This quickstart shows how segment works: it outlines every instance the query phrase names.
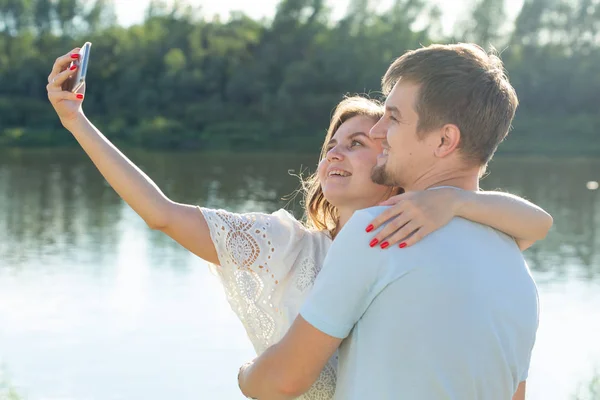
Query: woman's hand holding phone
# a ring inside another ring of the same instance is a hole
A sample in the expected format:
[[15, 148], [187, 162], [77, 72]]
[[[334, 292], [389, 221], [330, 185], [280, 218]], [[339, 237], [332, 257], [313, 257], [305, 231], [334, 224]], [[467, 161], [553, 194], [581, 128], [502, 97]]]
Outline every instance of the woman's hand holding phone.
[[85, 90], [85, 83], [74, 92], [63, 89], [63, 86], [72, 75], [75, 74], [78, 67], [77, 63], [70, 64], [74, 61], [79, 59], [79, 54], [80, 48], [76, 48], [68, 53], [56, 59], [51, 72], [48, 78], [47, 90], [49, 99], [64, 126], [74, 121], [79, 117], [83, 116], [82, 106]]

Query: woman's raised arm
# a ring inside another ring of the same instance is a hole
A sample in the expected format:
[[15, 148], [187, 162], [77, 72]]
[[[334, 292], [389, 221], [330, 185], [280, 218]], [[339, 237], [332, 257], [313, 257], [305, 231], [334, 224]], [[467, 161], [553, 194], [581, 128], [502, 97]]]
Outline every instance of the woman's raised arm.
[[48, 96], [64, 127], [70, 131], [103, 176], [123, 200], [153, 229], [161, 230], [187, 249], [205, 260], [215, 264], [220, 263], [205, 219], [196, 206], [177, 203], [166, 197], [153, 181], [120, 151], [86, 118], [81, 107], [84, 97], [83, 93], [72, 93], [61, 89], [63, 83], [74, 70], [68, 69], [70, 62], [77, 58], [79, 49], [77, 48], [57, 59], [48, 78]]

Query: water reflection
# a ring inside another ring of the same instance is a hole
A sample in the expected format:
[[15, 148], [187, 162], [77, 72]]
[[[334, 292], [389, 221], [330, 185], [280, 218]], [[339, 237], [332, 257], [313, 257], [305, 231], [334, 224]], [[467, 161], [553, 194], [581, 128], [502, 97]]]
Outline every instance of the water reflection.
[[116, 225], [119, 219], [120, 202], [104, 187], [98, 177], [98, 173], [81, 163], [76, 154], [68, 153], [61, 154], [55, 159], [44, 153], [35, 154], [8, 153], [4, 152], [0, 165], [0, 229], [6, 233], [0, 248], [1, 263], [17, 268], [25, 261], [30, 258], [51, 260], [56, 256], [62, 257], [66, 256], [84, 262], [78, 258], [85, 255], [78, 252], [76, 248], [83, 247], [95, 238], [102, 238], [94, 242], [99, 257], [110, 257], [110, 247], [114, 246], [117, 234]]
[[600, 210], [600, 192], [587, 189], [586, 182], [597, 179], [600, 172], [600, 159], [559, 159], [537, 158], [521, 159], [500, 158], [491, 165], [491, 173], [483, 182], [482, 186], [487, 189], [501, 188], [522, 196], [540, 205], [553, 215], [555, 223], [547, 238], [525, 253], [532, 269], [542, 272], [549, 272], [548, 278], [554, 280], [563, 279], [574, 273], [580, 278], [591, 279], [597, 278], [600, 272], [600, 261], [597, 254], [598, 242], [597, 232], [600, 225], [598, 217]]
[[[33, 400], [48, 398], [154, 399], [171, 398], [198, 398], [198, 393], [211, 394], [211, 398], [241, 398], [233, 381], [238, 367], [254, 355], [239, 322], [230, 311], [221, 289], [198, 260], [162, 233], [150, 231], [133, 211], [119, 199], [79, 149], [68, 150], [0, 151], [0, 364], [5, 361], [14, 373], [16, 383]], [[600, 317], [598, 240], [600, 191], [587, 189], [588, 182], [599, 180], [600, 159], [504, 158], [494, 161], [482, 186], [487, 189], [501, 188], [530, 199], [552, 213], [556, 222], [547, 239], [526, 252], [540, 289], [543, 312], [528, 385], [531, 399], [566, 399], [600, 359], [597, 343]], [[297, 190], [299, 181], [287, 172], [316, 165], [316, 157], [291, 154], [182, 154], [127, 152], [173, 200], [239, 211], [273, 211], [289, 203], [281, 198]], [[288, 208], [301, 217], [301, 208], [297, 198]]]
[[[79, 265], [113, 263], [125, 212], [127, 207], [106, 183], [81, 151], [74, 150], [4, 151], [0, 153], [0, 230], [6, 233], [0, 244], [0, 265], [17, 269], [31, 260], [42, 260], [48, 265], [59, 263], [65, 257]], [[527, 251], [527, 257], [532, 268], [544, 274], [544, 279], [563, 280], [572, 274], [590, 280], [598, 277], [600, 270], [598, 229], [599, 225], [600, 191], [587, 189], [586, 184], [599, 179], [600, 159], [510, 158], [496, 159], [490, 167], [491, 173], [481, 183], [486, 190], [500, 188], [522, 196], [542, 206], [554, 216], [555, 224], [547, 239]], [[316, 164], [315, 157], [290, 154], [248, 154], [152, 153], [131, 151], [129, 156], [142, 167], [173, 200], [238, 211], [271, 211], [286, 206], [299, 217], [302, 213], [298, 198], [291, 202], [281, 199], [298, 189], [298, 179], [290, 175], [289, 171], [299, 172]], [[149, 258], [154, 266], [159, 266], [185, 256], [167, 236], [147, 230]], [[186, 263], [181, 259], [175, 266]]]

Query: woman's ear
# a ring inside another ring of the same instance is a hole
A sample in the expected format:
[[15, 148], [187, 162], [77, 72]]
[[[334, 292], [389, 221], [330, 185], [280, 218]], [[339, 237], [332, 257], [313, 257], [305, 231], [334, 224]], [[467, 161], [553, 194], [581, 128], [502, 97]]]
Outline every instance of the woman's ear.
[[435, 150], [435, 155], [438, 157], [443, 158], [447, 156], [453, 152], [458, 146], [460, 142], [460, 129], [456, 125], [452, 124], [446, 124], [441, 128], [439, 137], [440, 139], [437, 147]]

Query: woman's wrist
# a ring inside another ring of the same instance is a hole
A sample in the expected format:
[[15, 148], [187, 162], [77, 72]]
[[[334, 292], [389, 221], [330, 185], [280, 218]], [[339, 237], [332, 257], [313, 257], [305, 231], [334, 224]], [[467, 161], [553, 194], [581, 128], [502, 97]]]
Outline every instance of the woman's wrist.
[[63, 120], [61, 118], [61, 122], [62, 126], [71, 132], [89, 124], [89, 122], [87, 118], [83, 112], [81, 111], [82, 112], [78, 112], [74, 118]]
[[457, 188], [452, 188], [451, 207], [455, 216], [460, 217], [464, 217], [465, 209], [467, 209], [471, 203], [474, 199], [475, 193], [470, 191]]

